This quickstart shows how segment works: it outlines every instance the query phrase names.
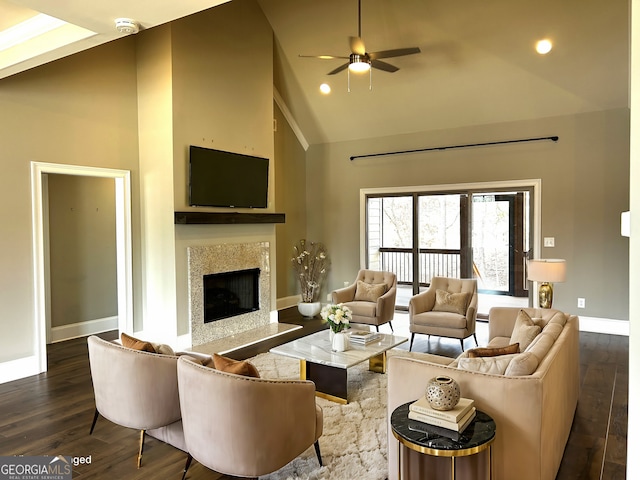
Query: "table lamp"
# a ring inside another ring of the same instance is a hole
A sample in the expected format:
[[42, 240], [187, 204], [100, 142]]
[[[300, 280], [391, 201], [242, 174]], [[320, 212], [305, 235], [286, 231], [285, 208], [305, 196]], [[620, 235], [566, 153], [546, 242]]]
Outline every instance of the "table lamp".
[[555, 282], [564, 282], [566, 274], [566, 263], [564, 259], [538, 259], [528, 261], [528, 280], [534, 281], [539, 283], [538, 289], [539, 305], [542, 308], [551, 308], [553, 299], [553, 288], [552, 284]]

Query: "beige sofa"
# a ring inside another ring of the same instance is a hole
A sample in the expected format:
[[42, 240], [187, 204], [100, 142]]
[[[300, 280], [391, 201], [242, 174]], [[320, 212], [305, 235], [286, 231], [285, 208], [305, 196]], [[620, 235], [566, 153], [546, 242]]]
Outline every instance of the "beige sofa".
[[[475, 399], [476, 407], [492, 416], [496, 423], [496, 437], [493, 447], [494, 480], [555, 480], [571, 428], [579, 394], [579, 330], [577, 317], [548, 309], [523, 309], [543, 330], [524, 352], [508, 356], [510, 366], [533, 368], [532, 373], [523, 375], [507, 367], [505, 373], [484, 373], [460, 369], [458, 365], [468, 355], [464, 353], [457, 359], [427, 354], [394, 355], [388, 361], [388, 417], [400, 405], [422, 396], [428, 379], [440, 375], [450, 376], [459, 383], [462, 396]], [[416, 479], [435, 474], [435, 478], [448, 478], [449, 459], [442, 457], [431, 457], [402, 447], [403, 479]], [[492, 308], [489, 317], [489, 346], [505, 346], [509, 344], [520, 308]], [[486, 468], [487, 455], [482, 454], [458, 459], [458, 478], [474, 478]], [[389, 428], [389, 480], [396, 480], [398, 469], [398, 443]]]

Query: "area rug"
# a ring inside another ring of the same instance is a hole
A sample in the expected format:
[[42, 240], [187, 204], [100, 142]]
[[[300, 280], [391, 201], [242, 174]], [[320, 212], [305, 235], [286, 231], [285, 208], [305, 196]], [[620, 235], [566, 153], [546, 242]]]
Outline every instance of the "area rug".
[[[368, 371], [368, 361], [348, 369], [349, 391], [349, 404], [343, 405], [317, 397], [317, 404], [323, 408], [324, 428], [319, 441], [324, 467], [319, 467], [313, 446], [296, 459], [278, 471], [259, 479], [264, 480], [349, 480], [353, 479], [366, 480], [384, 480], [388, 477], [386, 409], [387, 375]], [[292, 379], [299, 379], [299, 361], [294, 359], [270, 353], [264, 353], [250, 359], [263, 378]]]

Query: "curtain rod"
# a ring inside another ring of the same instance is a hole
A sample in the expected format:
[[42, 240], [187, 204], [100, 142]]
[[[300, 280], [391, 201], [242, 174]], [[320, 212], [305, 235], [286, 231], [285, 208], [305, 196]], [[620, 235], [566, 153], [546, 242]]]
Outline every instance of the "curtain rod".
[[433, 151], [441, 151], [453, 149], [499, 145], [505, 144], [520, 143], [551, 140], [551, 141], [556, 142], [559, 140], [559, 136], [551, 136], [547, 137], [541, 137], [522, 139], [499, 141], [481, 143], [433, 147], [409, 150], [368, 154], [350, 156], [350, 161], [360, 158], [386, 156], [404, 154]]

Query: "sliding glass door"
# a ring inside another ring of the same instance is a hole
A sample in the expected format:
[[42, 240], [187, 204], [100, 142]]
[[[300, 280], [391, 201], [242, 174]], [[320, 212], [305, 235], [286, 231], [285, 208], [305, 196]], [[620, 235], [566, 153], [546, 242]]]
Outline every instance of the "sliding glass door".
[[[529, 191], [514, 192], [461, 192], [370, 195], [366, 199], [366, 227], [367, 268], [396, 272], [399, 286], [404, 286], [404, 296], [409, 296], [427, 288], [433, 276], [444, 276], [456, 278], [477, 278], [479, 290], [485, 293], [518, 296], [527, 296], [524, 268], [531, 230], [529, 226]], [[409, 300], [399, 295], [398, 306], [402, 307]]]

